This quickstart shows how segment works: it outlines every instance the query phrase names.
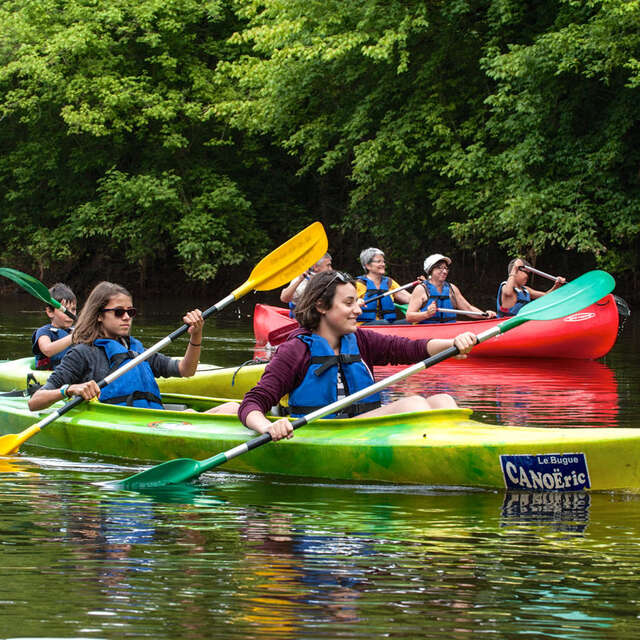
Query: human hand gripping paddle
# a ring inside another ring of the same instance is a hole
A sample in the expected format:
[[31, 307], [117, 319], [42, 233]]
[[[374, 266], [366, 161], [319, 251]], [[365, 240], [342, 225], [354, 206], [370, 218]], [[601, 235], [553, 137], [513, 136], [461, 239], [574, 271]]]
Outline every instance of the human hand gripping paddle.
[[[581, 276], [572, 282], [524, 306], [518, 314], [476, 336], [479, 343], [506, 332], [530, 320], [551, 320], [566, 316], [581, 310], [599, 300], [613, 290], [616, 281], [607, 273], [602, 271], [591, 271]], [[235, 447], [202, 461], [186, 458], [171, 460], [119, 481], [107, 483], [110, 487], [129, 489], [151, 488], [188, 481], [211, 469], [216, 467], [231, 459], [271, 441], [271, 435], [267, 432]], [[329, 414], [336, 412], [413, 374], [458, 354], [458, 349], [454, 345], [445, 350], [373, 384], [366, 388], [330, 404], [292, 422], [293, 429], [297, 429]]]
[[[315, 222], [269, 254], [256, 265], [246, 282], [220, 301], [202, 313], [204, 319], [253, 290], [262, 291], [274, 289], [283, 285], [316, 262], [326, 253], [328, 246], [327, 238], [322, 223]], [[20, 445], [43, 428], [71, 409], [84, 401], [82, 397], [76, 396], [70, 401], [38, 422], [17, 435], [10, 434], [0, 437], [0, 455], [15, 453]], [[98, 385], [101, 389], [157, 352], [188, 330], [189, 326], [185, 324], [104, 378]]]
[[[469, 311], [457, 309], [441, 308], [436, 308], [436, 312], [452, 313], [460, 315], [475, 316], [486, 318], [490, 317], [487, 312], [477, 311]], [[407, 310], [408, 305], [399, 304], [395, 304], [396, 308], [400, 309], [405, 315]]]
[[17, 284], [50, 307], [59, 309], [71, 319], [76, 320], [76, 315], [51, 296], [47, 287], [34, 277], [27, 274], [11, 268], [5, 267], [0, 269], [0, 276], [4, 276]]

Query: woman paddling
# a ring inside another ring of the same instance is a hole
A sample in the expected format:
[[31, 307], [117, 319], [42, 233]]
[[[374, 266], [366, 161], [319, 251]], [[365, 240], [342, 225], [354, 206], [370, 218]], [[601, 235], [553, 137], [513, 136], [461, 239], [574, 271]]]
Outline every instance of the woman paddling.
[[[274, 440], [292, 436], [292, 426], [288, 419], [283, 418], [271, 423], [265, 414], [288, 393], [291, 416], [303, 415], [368, 386], [374, 382], [372, 371], [374, 365], [415, 363], [455, 344], [463, 356], [469, 352], [475, 342], [474, 334], [467, 332], [452, 339], [412, 340], [396, 336], [387, 336], [357, 328], [357, 320], [360, 310], [354, 280], [349, 276], [340, 272], [325, 272], [317, 275], [310, 281], [296, 309], [296, 318], [302, 327], [277, 349], [258, 385], [246, 394], [237, 414], [246, 426], [260, 433], [269, 432]], [[327, 417], [377, 416], [403, 412], [456, 407], [454, 399], [445, 393], [429, 397], [409, 396], [381, 406], [379, 393], [347, 408], [341, 414]]]
[[499, 285], [496, 304], [499, 317], [512, 316], [516, 315], [525, 304], [542, 296], [558, 288], [567, 282], [564, 277], [557, 277], [552, 287], [546, 292], [539, 291], [526, 286], [528, 281], [528, 272], [523, 267], [530, 266], [526, 261], [520, 258], [516, 258], [511, 260], [508, 266], [508, 278]]
[[[405, 291], [400, 291], [394, 294], [381, 297], [379, 296], [400, 286], [396, 281], [385, 275], [386, 267], [384, 253], [379, 249], [370, 247], [360, 252], [360, 262], [366, 273], [356, 279], [356, 287], [358, 296], [361, 300], [362, 311], [358, 317], [358, 322], [370, 324], [386, 324], [395, 322], [397, 318], [394, 302], [405, 304], [409, 302], [410, 294]], [[380, 299], [367, 304], [368, 299], [377, 297]]]
[[482, 311], [468, 302], [461, 293], [458, 287], [447, 280], [451, 263], [451, 259], [441, 254], [432, 254], [425, 259], [424, 270], [427, 276], [427, 281], [416, 286], [411, 296], [406, 314], [407, 322], [424, 324], [433, 323], [452, 322], [456, 321], [456, 313], [446, 312], [446, 309], [455, 309], [482, 314], [488, 318], [495, 318], [496, 314], [493, 310]]
[[[87, 401], [97, 396], [101, 402], [145, 408], [163, 409], [160, 392], [154, 377], [190, 377], [196, 373], [199, 358], [204, 320], [199, 309], [188, 312], [182, 320], [189, 325], [189, 342], [184, 356], [180, 361], [157, 352], [100, 390], [97, 382], [145, 350], [140, 341], [130, 336], [132, 321], [136, 314], [131, 295], [123, 286], [105, 281], [94, 287], [80, 313], [73, 336], [73, 345], [45, 384], [29, 399], [29, 408], [33, 411], [45, 408], [62, 398], [80, 396]], [[233, 402], [217, 407], [215, 412], [234, 412]]]

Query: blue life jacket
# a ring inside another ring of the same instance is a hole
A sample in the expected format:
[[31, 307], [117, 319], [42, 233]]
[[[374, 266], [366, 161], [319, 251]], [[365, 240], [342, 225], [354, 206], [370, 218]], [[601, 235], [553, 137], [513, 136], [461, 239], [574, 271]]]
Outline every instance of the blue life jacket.
[[60, 364], [69, 347], [58, 353], [51, 356], [44, 356], [37, 346], [37, 341], [44, 335], [48, 336], [52, 343], [69, 335], [71, 333], [63, 328], [53, 327], [50, 323], [34, 331], [32, 335], [32, 341], [33, 351], [36, 361], [36, 369], [41, 370], [53, 370]]
[[[159, 388], [150, 365], [147, 361], [143, 361], [127, 372], [103, 388], [100, 394], [100, 402], [145, 408], [163, 409]], [[129, 337], [129, 350], [118, 341], [111, 339], [96, 339], [93, 344], [104, 350], [109, 362], [109, 375], [126, 362], [136, 357], [145, 350], [142, 344], [137, 338]]]
[[[337, 400], [337, 376], [341, 375], [344, 386], [345, 396], [360, 390], [374, 383], [372, 374], [361, 358], [357, 344], [356, 336], [352, 333], [341, 337], [340, 354], [336, 355], [326, 339], [316, 334], [296, 336], [306, 343], [310, 351], [311, 363], [301, 384], [289, 394], [289, 406], [292, 416], [302, 416], [325, 406]], [[350, 417], [380, 407], [380, 393], [375, 393], [348, 407], [339, 413], [329, 414], [327, 418], [341, 418]]]
[[[370, 322], [376, 320], [379, 312], [383, 319], [392, 322], [397, 319], [394, 303], [391, 296], [387, 296], [362, 307], [363, 311], [358, 317], [356, 321], [363, 322]], [[359, 276], [357, 279], [365, 284], [367, 288], [364, 297], [365, 302], [369, 299], [385, 293], [390, 290], [391, 280], [386, 276], [382, 277], [379, 290], [376, 286], [373, 281], [366, 276]]]
[[[427, 301], [420, 310], [424, 312], [435, 301], [436, 307], [446, 309], [455, 309], [450, 296], [451, 290], [449, 283], [445, 282], [443, 285], [442, 293], [440, 293], [435, 285], [428, 281], [421, 283], [428, 296]], [[438, 311], [435, 315], [420, 322], [420, 324], [441, 323], [456, 321], [456, 315], [451, 313], [442, 312]]]
[[496, 303], [497, 309], [497, 317], [515, 316], [523, 306], [531, 301], [531, 296], [529, 290], [524, 287], [522, 289], [518, 288], [514, 288], [517, 297], [516, 302], [511, 308], [506, 308], [501, 306], [501, 295], [503, 287], [506, 283], [505, 281], [500, 284], [498, 291]]

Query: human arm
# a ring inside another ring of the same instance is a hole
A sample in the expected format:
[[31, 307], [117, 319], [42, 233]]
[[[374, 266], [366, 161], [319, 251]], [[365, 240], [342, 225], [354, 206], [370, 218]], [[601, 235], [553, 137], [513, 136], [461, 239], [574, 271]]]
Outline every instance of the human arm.
[[[51, 374], [44, 386], [37, 391], [29, 400], [28, 404], [30, 410], [34, 411], [46, 408], [64, 397], [78, 395], [89, 401], [92, 397], [99, 397], [100, 392], [95, 378], [101, 379], [108, 374], [108, 364], [104, 355], [97, 349], [93, 350], [85, 345], [77, 345], [70, 349], [61, 363]], [[61, 390], [66, 386], [64, 395]]]
[[299, 339], [292, 337], [280, 346], [267, 366], [263, 375], [257, 385], [245, 395], [238, 411], [238, 416], [244, 425], [261, 433], [263, 429], [268, 430], [272, 433], [272, 437], [278, 436], [278, 431], [283, 425], [275, 427], [273, 433], [269, 427], [272, 423], [265, 417], [271, 408], [279, 403], [281, 398], [298, 386], [304, 378], [310, 362], [308, 350], [305, 344]]
[[293, 299], [299, 286], [304, 282], [307, 277], [307, 272], [305, 272], [299, 276], [291, 281], [290, 284], [281, 291], [280, 298], [281, 302], [286, 303], [293, 301]]
[[[406, 289], [402, 289], [404, 290], [399, 291], [391, 296], [395, 303], [404, 304], [408, 304], [410, 299], [411, 295]], [[391, 290], [401, 287], [395, 280], [391, 280], [390, 286], [390, 290]]]
[[188, 325], [189, 341], [185, 353], [178, 366], [180, 376], [185, 377], [193, 376], [196, 372], [201, 351], [201, 347], [203, 332], [204, 319], [200, 310], [196, 309], [187, 313], [183, 318], [183, 322]]
[[475, 306], [470, 304], [462, 294], [457, 286], [450, 283], [450, 287], [453, 295], [451, 297], [454, 303], [454, 308], [465, 311], [471, 311], [484, 314], [489, 318], [496, 318], [496, 312], [492, 310], [482, 310]]
[[536, 299], [547, 294], [557, 289], [566, 283], [566, 279], [563, 277], [557, 277], [554, 282], [553, 286], [549, 290], [545, 292], [536, 290], [531, 288], [532, 287], [527, 287], [530, 294], [532, 300]]
[[415, 363], [450, 347], [456, 344], [463, 357], [475, 342], [475, 334], [468, 332], [459, 335], [467, 337], [460, 339], [458, 343], [454, 342], [461, 336], [451, 339], [412, 339], [404, 337], [380, 334], [372, 331], [358, 329], [356, 335], [359, 350], [363, 359], [369, 367]]
[[72, 345], [72, 335], [71, 333], [58, 340], [53, 340], [46, 334], [41, 335], [37, 340], [37, 348], [41, 354], [49, 358], [63, 351]]
[[503, 309], [509, 309], [515, 305], [517, 301], [516, 282], [517, 273], [524, 264], [523, 260], [518, 258], [514, 261], [506, 281], [502, 286], [500, 298], [500, 307]]
[[407, 311], [405, 315], [408, 322], [414, 323], [418, 323], [436, 314], [436, 306], [435, 302], [430, 304], [426, 311], [422, 311], [420, 310], [428, 299], [424, 286], [417, 285], [410, 296]]

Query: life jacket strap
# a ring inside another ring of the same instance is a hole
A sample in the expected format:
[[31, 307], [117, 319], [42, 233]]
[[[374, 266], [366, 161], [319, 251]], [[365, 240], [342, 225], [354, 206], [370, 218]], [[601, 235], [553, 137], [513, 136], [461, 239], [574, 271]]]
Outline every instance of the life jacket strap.
[[110, 374], [114, 371], [119, 368], [122, 363], [127, 360], [133, 359], [140, 354], [132, 350], [127, 350], [129, 351], [114, 354], [111, 358], [109, 362], [110, 366], [109, 373]]
[[101, 401], [108, 404], [126, 404], [126, 406], [133, 406], [133, 402], [136, 400], [146, 400], [150, 402], [158, 404], [162, 406], [162, 399], [152, 393], [138, 390], [127, 395], [115, 396]]
[[322, 364], [314, 371], [314, 375], [319, 376], [323, 374], [326, 370], [335, 365], [348, 364], [361, 361], [362, 359], [360, 354], [336, 354], [338, 355], [322, 356], [311, 356], [311, 364]]

